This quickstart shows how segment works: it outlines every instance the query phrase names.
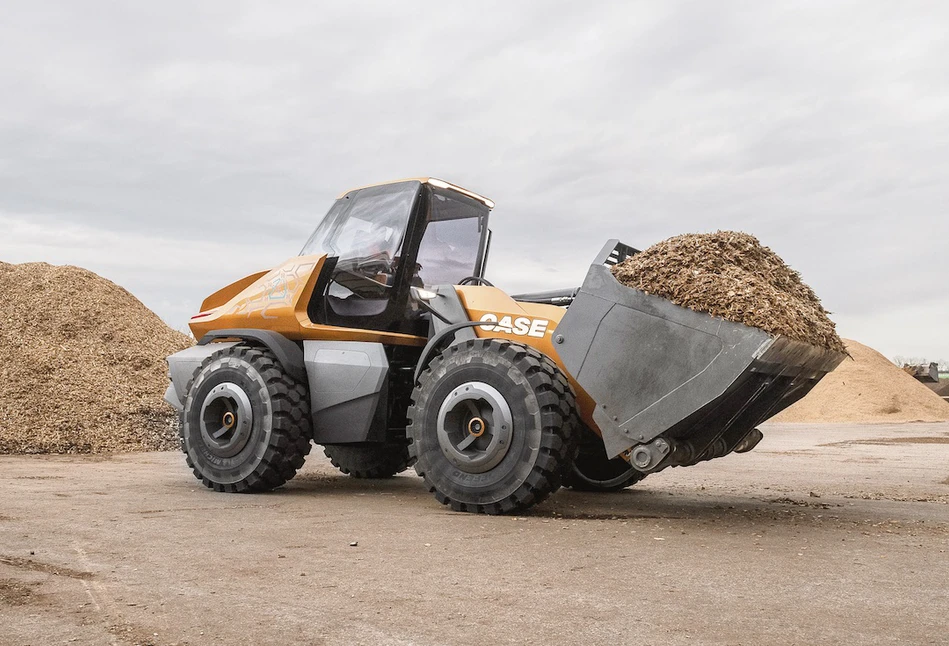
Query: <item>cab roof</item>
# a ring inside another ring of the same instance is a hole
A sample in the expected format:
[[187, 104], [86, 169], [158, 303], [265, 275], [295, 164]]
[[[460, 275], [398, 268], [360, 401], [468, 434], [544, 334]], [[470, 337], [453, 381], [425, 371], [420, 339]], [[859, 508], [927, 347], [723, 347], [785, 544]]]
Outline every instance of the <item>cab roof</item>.
[[453, 190], [481, 202], [490, 209], [494, 208], [495, 204], [493, 200], [449, 182], [433, 177], [413, 177], [370, 184], [347, 190], [340, 194], [336, 199], [341, 199], [346, 195], [354, 191], [372, 187], [411, 181], [417, 181], [423, 184], [429, 184], [439, 188]]

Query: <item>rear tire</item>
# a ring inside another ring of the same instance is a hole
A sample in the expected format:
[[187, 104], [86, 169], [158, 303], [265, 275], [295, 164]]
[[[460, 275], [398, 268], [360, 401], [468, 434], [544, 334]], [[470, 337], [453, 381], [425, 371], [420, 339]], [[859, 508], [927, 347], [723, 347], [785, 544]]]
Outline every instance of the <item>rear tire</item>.
[[324, 446], [324, 453], [331, 461], [333, 465], [343, 473], [359, 479], [380, 479], [389, 478], [407, 469], [411, 463], [407, 445], [403, 443], [368, 443], [366, 444], [352, 444], [328, 445]]
[[245, 492], [266, 491], [282, 485], [294, 476], [310, 450], [310, 420], [307, 388], [287, 374], [269, 350], [240, 344], [224, 348], [205, 359], [188, 384], [180, 425], [181, 446], [194, 475], [208, 487], [220, 492]]
[[415, 469], [439, 501], [457, 511], [497, 514], [522, 511], [540, 502], [560, 487], [562, 471], [574, 450], [575, 397], [565, 376], [550, 359], [528, 346], [497, 339], [477, 339], [448, 347], [421, 375], [408, 412], [409, 454], [416, 460]]
[[563, 474], [563, 485], [577, 491], [600, 492], [612, 492], [619, 491], [642, 480], [647, 475], [634, 468], [621, 457], [608, 458], [601, 438], [584, 426], [581, 431], [580, 445], [576, 456], [566, 467]]

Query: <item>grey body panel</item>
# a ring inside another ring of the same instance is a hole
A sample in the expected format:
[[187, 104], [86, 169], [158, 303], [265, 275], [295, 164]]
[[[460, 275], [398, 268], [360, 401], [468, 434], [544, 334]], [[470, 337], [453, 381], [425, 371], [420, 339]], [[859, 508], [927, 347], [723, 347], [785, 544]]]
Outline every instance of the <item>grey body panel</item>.
[[469, 340], [474, 340], [478, 338], [473, 328], [480, 323], [471, 322], [454, 286], [439, 286], [434, 289], [438, 296], [427, 303], [428, 307], [445, 318], [448, 322], [442, 320], [436, 315], [431, 315], [431, 323], [429, 333], [429, 340], [419, 357], [414, 375], [414, 383], [418, 382], [419, 377], [440, 348]]
[[[320, 444], [384, 441], [387, 428], [387, 387], [388, 363], [382, 344], [372, 343], [321, 341], [303, 341], [304, 364], [310, 394], [314, 441]], [[220, 342], [194, 346], [168, 357], [169, 373], [172, 383], [165, 395], [165, 400], [180, 411], [187, 394], [185, 390], [195, 371], [207, 357], [222, 349], [236, 345], [236, 342]]]
[[[435, 316], [431, 316], [432, 328], [430, 338], [436, 336], [452, 324], [470, 321], [467, 311], [464, 308], [454, 286], [437, 286], [434, 291], [439, 295], [427, 304], [451, 323], [447, 323]], [[463, 328], [455, 332], [455, 338], [457, 342], [474, 339], [478, 337], [471, 328]]]
[[[593, 416], [602, 433], [607, 452], [611, 457], [674, 429], [675, 436], [684, 438], [716, 425], [727, 431], [731, 421], [714, 418], [727, 415], [750, 429], [785, 406], [793, 394], [798, 398], [844, 359], [842, 354], [770, 334], [761, 330], [680, 307], [667, 300], [619, 284], [606, 266], [594, 263], [571, 306], [554, 332], [555, 349], [569, 372], [597, 403]], [[741, 401], [740, 387], [748, 389], [747, 401]]]
[[323, 341], [304, 341], [304, 360], [309, 386], [314, 443], [325, 444], [377, 441], [384, 441], [387, 429], [387, 390], [389, 364], [382, 343]]
[[195, 371], [207, 357], [222, 349], [236, 345], [234, 341], [192, 346], [166, 358], [169, 368], [169, 374], [172, 384], [176, 401], [170, 398], [171, 392], [166, 392], [165, 400], [180, 411], [187, 394], [186, 389]]
[[174, 384], [170, 383], [164, 395], [164, 400], [179, 412], [183, 411], [183, 405], [177, 394]]

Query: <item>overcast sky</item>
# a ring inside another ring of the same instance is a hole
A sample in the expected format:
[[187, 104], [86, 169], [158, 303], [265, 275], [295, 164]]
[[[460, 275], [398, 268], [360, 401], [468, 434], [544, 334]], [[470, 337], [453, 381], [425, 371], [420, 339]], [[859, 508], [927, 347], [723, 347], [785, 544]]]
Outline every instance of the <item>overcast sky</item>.
[[802, 273], [832, 312], [841, 333], [893, 355], [949, 358], [949, 96], [949, 2], [534, 2], [421, 3], [321, 2], [70, 2], [5, 2], [0, 36], [0, 261], [43, 261], [87, 267], [126, 287], [176, 328], [183, 328], [206, 294], [249, 272], [271, 267], [296, 253], [338, 193], [353, 186], [409, 176], [439, 176], [496, 199], [488, 277], [511, 292], [578, 285], [601, 243], [613, 236], [641, 248], [678, 233], [736, 229], [753, 233]]

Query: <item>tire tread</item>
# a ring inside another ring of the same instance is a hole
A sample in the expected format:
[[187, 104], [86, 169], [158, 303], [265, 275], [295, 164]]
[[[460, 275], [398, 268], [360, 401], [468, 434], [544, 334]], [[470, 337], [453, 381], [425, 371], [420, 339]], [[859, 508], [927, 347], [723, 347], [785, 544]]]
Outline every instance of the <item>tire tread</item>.
[[[545, 500], [560, 487], [564, 465], [572, 455], [576, 439], [575, 424], [576, 398], [565, 376], [552, 360], [532, 347], [501, 339], [479, 339], [453, 345], [431, 361], [428, 367], [421, 373], [407, 414], [409, 421], [407, 432], [409, 439], [408, 452], [419, 476], [423, 478], [429, 491], [438, 501], [454, 510], [488, 514], [503, 514], [523, 511]], [[461, 502], [453, 499], [438, 490], [419, 463], [419, 450], [412, 434], [422, 432], [416, 404], [436, 386], [431, 376], [442, 362], [464, 350], [500, 354], [513, 363], [524, 374], [540, 405], [542, 430], [540, 452], [530, 473], [515, 491], [498, 502], [487, 504]]]
[[237, 483], [223, 484], [214, 482], [204, 475], [185, 450], [184, 423], [184, 409], [179, 427], [180, 444], [188, 465], [195, 477], [207, 487], [219, 492], [234, 493], [247, 493], [268, 491], [281, 486], [294, 477], [298, 469], [302, 467], [311, 449], [308, 393], [305, 385], [298, 382], [283, 370], [276, 358], [268, 349], [241, 344], [222, 349], [207, 357], [195, 371], [188, 383], [185, 392], [189, 392], [198, 374], [214, 361], [224, 356], [230, 356], [248, 363], [260, 374], [270, 395], [273, 412], [271, 433], [266, 452], [254, 471]]

